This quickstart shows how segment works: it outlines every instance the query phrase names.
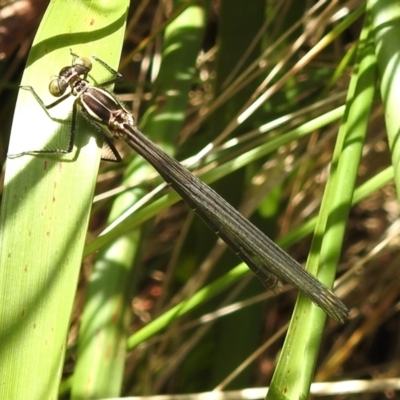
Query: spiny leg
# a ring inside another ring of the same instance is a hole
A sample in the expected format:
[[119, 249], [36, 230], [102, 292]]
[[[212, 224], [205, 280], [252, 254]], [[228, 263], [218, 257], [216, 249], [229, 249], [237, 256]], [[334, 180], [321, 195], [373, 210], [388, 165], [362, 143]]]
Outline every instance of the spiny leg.
[[57, 121], [57, 119], [53, 118], [49, 112], [48, 110], [54, 107], [59, 104], [66, 99], [71, 96], [71, 92], [67, 93], [58, 99], [48, 105], [45, 105], [44, 101], [43, 101], [35, 90], [32, 86], [20, 86], [20, 89], [26, 90], [30, 91], [40, 105], [49, 117], [51, 119]]
[[70, 54], [73, 58], [72, 62], [73, 61], [74, 64], [75, 59], [80, 58], [80, 56], [78, 54], [74, 53], [72, 49], [70, 49]]
[[76, 125], [77, 113], [78, 103], [78, 99], [74, 100], [73, 109], [71, 124], [71, 127], [69, 140], [67, 149], [58, 151], [60, 153], [62, 153], [67, 154], [72, 152], [73, 147], [75, 139], [75, 135], [76, 129], [75, 131]]
[[[107, 135], [103, 134], [104, 142], [102, 152], [102, 159], [103, 161], [116, 162], [122, 162], [122, 158], [117, 149], [116, 149], [112, 139], [107, 136]], [[113, 158], [110, 158], [105, 152], [106, 149], [111, 151]]]
[[103, 87], [109, 85], [118, 81], [122, 80], [123, 78], [122, 74], [121, 74], [106, 63], [105, 62], [94, 55], [93, 54], [93, 59], [95, 60], [105, 68], [113, 77], [113, 78], [105, 82], [95, 86], [99, 87]]
[[[16, 158], [24, 155], [35, 154], [67, 154], [72, 152], [74, 142], [75, 134], [75, 128], [77, 101], [74, 102], [72, 121], [72, 125], [67, 149], [63, 150], [33, 150], [25, 151], [20, 153], [12, 154], [8, 154], [8, 158]], [[42, 108], [50, 119], [60, 122], [64, 120], [55, 119], [50, 113], [49, 110], [61, 102], [69, 97], [71, 93], [66, 94], [52, 103], [46, 105], [32, 86], [20, 86], [21, 89], [30, 91], [38, 103]]]

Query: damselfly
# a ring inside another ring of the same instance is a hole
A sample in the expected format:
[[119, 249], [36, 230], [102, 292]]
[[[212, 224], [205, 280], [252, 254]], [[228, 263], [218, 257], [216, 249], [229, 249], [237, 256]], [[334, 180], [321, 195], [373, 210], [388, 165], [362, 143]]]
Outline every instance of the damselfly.
[[[92, 85], [88, 80], [88, 75], [92, 68], [90, 59], [79, 56], [71, 52], [73, 59], [72, 65], [62, 68], [58, 76], [50, 82], [49, 92], [60, 99], [46, 106], [34, 89], [30, 86], [22, 86], [21, 88], [31, 91], [39, 103], [50, 117], [49, 110], [71, 95], [76, 97], [73, 110], [71, 135], [67, 149], [55, 151], [59, 153], [71, 153], [74, 143], [76, 115], [78, 106], [87, 118], [104, 132], [104, 138], [116, 161], [120, 161], [121, 157], [113, 145], [114, 139], [121, 139], [151, 164], [163, 178], [197, 214], [230, 248], [241, 260], [245, 262], [266, 287], [272, 288], [280, 278], [296, 287], [329, 315], [342, 323], [346, 318], [348, 310], [338, 297], [317, 279], [304, 269], [299, 264], [244, 217], [212, 189], [146, 137], [137, 127], [134, 118], [105, 86], [122, 78], [120, 74], [94, 55], [93, 58], [112, 74], [113, 78], [100, 85]], [[13, 156], [34, 153], [54, 153], [54, 151], [38, 151], [21, 153]]]

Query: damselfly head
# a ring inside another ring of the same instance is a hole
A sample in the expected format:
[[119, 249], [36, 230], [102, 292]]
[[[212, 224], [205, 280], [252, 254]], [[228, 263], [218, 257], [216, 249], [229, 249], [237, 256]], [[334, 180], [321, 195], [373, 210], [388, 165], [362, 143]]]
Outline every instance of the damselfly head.
[[64, 95], [68, 87], [73, 85], [76, 82], [83, 78], [85, 80], [88, 74], [92, 68], [92, 63], [90, 59], [86, 57], [77, 57], [74, 61], [72, 66], [65, 67], [61, 69], [59, 75], [52, 79], [49, 85], [49, 91], [53, 96], [58, 97]]
[[75, 59], [73, 63], [73, 67], [78, 71], [86, 71], [79, 74], [88, 73], [92, 68], [92, 63], [90, 59], [86, 57], [80, 57], [76, 59]]
[[[68, 87], [68, 82], [64, 79], [65, 78], [61, 75], [52, 79], [49, 84], [49, 90], [52, 95], [56, 97], [59, 97], [63, 95]], [[63, 72], [61, 69], [60, 74]]]

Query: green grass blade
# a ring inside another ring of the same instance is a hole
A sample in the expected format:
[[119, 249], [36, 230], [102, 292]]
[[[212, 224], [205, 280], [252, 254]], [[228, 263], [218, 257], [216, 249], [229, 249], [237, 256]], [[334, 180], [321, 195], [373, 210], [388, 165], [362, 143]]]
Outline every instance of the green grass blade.
[[[56, 155], [24, 156], [8, 160], [1, 214], [1, 228], [0, 289], [3, 300], [0, 305], [1, 347], [0, 369], [2, 373], [1, 399], [33, 399], [56, 398], [61, 375], [67, 334], [75, 292], [99, 162], [100, 149], [90, 125], [79, 118], [75, 150], [71, 155], [63, 156]], [[51, 99], [48, 90], [49, 80], [63, 67], [71, 64], [70, 47], [77, 53], [88, 56], [95, 54], [115, 67], [119, 58], [127, 3], [82, 2], [78, 1], [56, 2], [50, 3], [34, 42], [22, 81], [22, 85], [33, 85], [47, 104]], [[15, 114], [9, 153], [15, 154], [23, 151], [60, 148], [67, 143], [70, 130], [71, 101], [55, 107], [53, 115], [60, 121], [51, 120], [28, 91], [20, 91]], [[104, 72], [99, 71], [99, 76], [104, 76]]]
[[[339, 133], [333, 158], [330, 173], [324, 195], [306, 268], [315, 275], [330, 288], [333, 284], [349, 211], [351, 206], [356, 178], [365, 136], [367, 131], [369, 114], [375, 92], [376, 72], [376, 63], [368, 24], [365, 24], [360, 40], [355, 70], [350, 85], [347, 100], [347, 107]], [[313, 377], [326, 315], [301, 295], [298, 299], [285, 342], [268, 394], [266, 399], [294, 399], [307, 398], [309, 390]]]
[[400, 25], [399, 21], [400, 13], [398, 2], [391, 0], [378, 1], [372, 0], [368, 3], [371, 11], [371, 18], [374, 31], [374, 37], [376, 44], [376, 55], [381, 75], [381, 92], [385, 113], [385, 120], [390, 148], [392, 157], [392, 164], [394, 168], [395, 180], [397, 191], [397, 196], [400, 200], [400, 143], [398, 139], [400, 128], [399, 108], [400, 100], [400, 72], [398, 56], [398, 40], [400, 33]]

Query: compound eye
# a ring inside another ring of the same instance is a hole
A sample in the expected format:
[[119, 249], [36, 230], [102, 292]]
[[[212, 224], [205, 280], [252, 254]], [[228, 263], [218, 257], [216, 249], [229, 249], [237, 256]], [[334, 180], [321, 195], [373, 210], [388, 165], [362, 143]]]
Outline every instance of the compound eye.
[[64, 81], [59, 78], [55, 78], [51, 80], [49, 84], [49, 90], [52, 95], [56, 97], [60, 97], [61, 96], [65, 93], [67, 86]]
[[89, 71], [92, 69], [92, 63], [90, 59], [86, 57], [79, 57], [74, 61], [74, 65], [78, 65], [83, 67]]

